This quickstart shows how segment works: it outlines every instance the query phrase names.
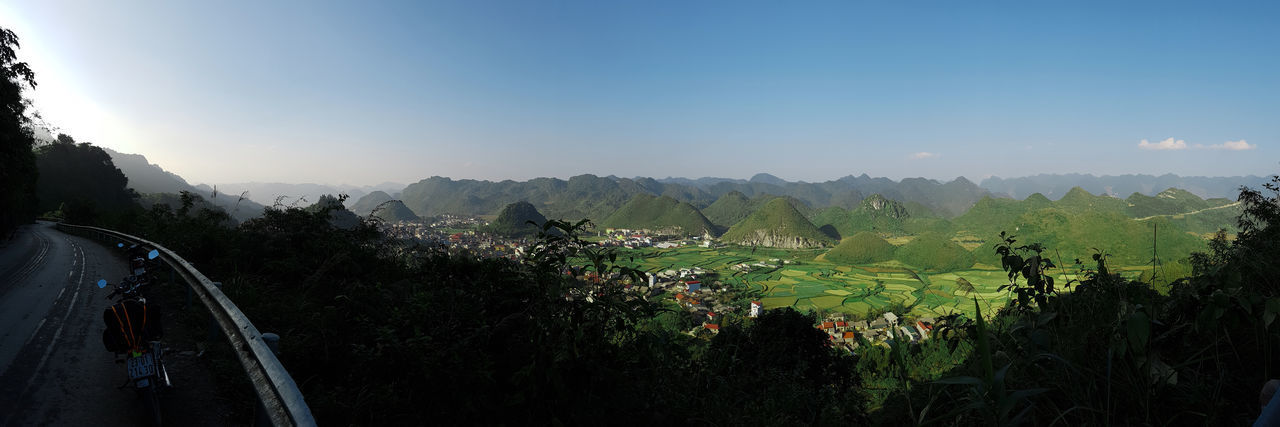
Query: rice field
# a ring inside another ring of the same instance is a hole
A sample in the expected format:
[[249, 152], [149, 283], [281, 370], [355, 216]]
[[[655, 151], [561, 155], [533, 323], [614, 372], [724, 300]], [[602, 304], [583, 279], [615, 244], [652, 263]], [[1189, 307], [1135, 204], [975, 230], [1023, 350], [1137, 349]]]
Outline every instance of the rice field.
[[[956, 312], [973, 315], [975, 297], [986, 313], [1007, 304], [1010, 295], [997, 289], [1009, 282], [1006, 273], [996, 268], [987, 267], [937, 274], [921, 273], [911, 266], [895, 261], [866, 265], [840, 265], [820, 259], [823, 250], [787, 250], [758, 248], [753, 252], [752, 248], [731, 246], [720, 248], [684, 247], [668, 249], [639, 249], [620, 252], [618, 262], [652, 273], [673, 269], [699, 267], [718, 274], [716, 279], [735, 287], [761, 292], [761, 300], [766, 309], [789, 306], [804, 310], [816, 309], [861, 315], [896, 304], [908, 307], [911, 314], [918, 316], [938, 316]], [[963, 278], [973, 285], [973, 292], [963, 292], [956, 288], [958, 278]], [[1054, 279], [1059, 283], [1065, 283], [1074, 276], [1060, 274]], [[751, 266], [746, 272], [731, 267], [742, 264]]]

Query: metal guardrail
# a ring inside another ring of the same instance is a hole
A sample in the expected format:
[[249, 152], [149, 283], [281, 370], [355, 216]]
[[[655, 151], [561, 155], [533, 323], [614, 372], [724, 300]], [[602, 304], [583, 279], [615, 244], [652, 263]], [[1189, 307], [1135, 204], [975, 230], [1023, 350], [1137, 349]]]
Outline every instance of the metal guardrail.
[[275, 426], [314, 426], [316, 423], [295, 382], [263, 339], [262, 335], [244, 314], [206, 277], [185, 260], [169, 249], [150, 241], [134, 236], [103, 228], [65, 224], [58, 222], [57, 229], [66, 232], [96, 234], [100, 240], [116, 239], [157, 249], [161, 257], [176, 273], [180, 275], [209, 311], [230, 344], [254, 387], [265, 414]]

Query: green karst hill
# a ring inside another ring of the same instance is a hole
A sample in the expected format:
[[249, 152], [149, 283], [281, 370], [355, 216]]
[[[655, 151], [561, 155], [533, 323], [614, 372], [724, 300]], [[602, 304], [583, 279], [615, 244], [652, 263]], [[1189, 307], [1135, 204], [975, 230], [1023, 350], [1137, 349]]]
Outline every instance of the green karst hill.
[[915, 238], [898, 249], [895, 257], [904, 263], [930, 271], [943, 272], [969, 268], [975, 263], [974, 254], [953, 241], [945, 235], [938, 233], [926, 233]]
[[677, 234], [694, 235], [711, 234], [715, 236], [717, 227], [696, 208], [687, 202], [681, 202], [667, 196], [657, 197], [645, 194], [638, 194], [619, 209], [600, 223], [604, 227], [659, 230], [666, 229], [675, 229]]
[[834, 240], [819, 230], [785, 198], [775, 198], [729, 229], [721, 239], [727, 242], [745, 245], [754, 245], [783, 248], [805, 248], [820, 247], [832, 244]]
[[375, 216], [389, 222], [412, 221], [417, 221], [421, 219], [402, 202], [398, 200], [392, 200], [380, 205], [381, 206], [374, 213]]
[[[905, 225], [911, 215], [907, 206], [902, 203], [879, 194], [873, 194], [860, 202], [856, 208], [847, 211], [838, 207], [832, 207], [819, 211], [813, 218], [813, 222], [821, 228], [829, 225], [841, 236], [851, 236], [861, 231], [869, 231], [878, 233], [901, 234], [905, 232]], [[929, 212], [926, 207], [920, 205], [916, 207], [923, 212]]]
[[374, 191], [359, 198], [350, 210], [357, 215], [365, 216], [370, 214], [374, 209], [383, 203], [393, 200], [393, 197], [382, 191]]
[[1127, 212], [1130, 216], [1139, 218], [1157, 215], [1169, 215], [1190, 212], [1213, 207], [1209, 202], [1185, 190], [1170, 188], [1159, 193], [1155, 196], [1148, 196], [1135, 192], [1126, 199], [1129, 205]]
[[742, 193], [738, 191], [731, 191], [719, 197], [714, 203], [701, 210], [710, 221], [719, 226], [726, 229], [749, 216], [754, 210], [751, 205], [750, 199]]
[[1085, 190], [1080, 187], [1073, 187], [1064, 197], [1053, 203], [1055, 207], [1066, 210], [1081, 211], [1104, 212], [1118, 212], [1123, 213], [1127, 208], [1128, 203], [1124, 200], [1106, 195], [1094, 195]]
[[1215, 232], [1220, 229], [1225, 229], [1229, 232], [1236, 232], [1236, 219], [1242, 212], [1240, 205], [1229, 199], [1221, 198], [1203, 199], [1188, 191], [1175, 188], [1170, 188], [1154, 196], [1147, 196], [1136, 192], [1126, 199], [1129, 205], [1127, 212], [1129, 216], [1146, 220], [1162, 217], [1168, 220], [1170, 224], [1180, 227], [1189, 232], [1206, 234]]
[[956, 226], [966, 230], [983, 239], [994, 241], [1001, 231], [1013, 232], [1021, 225], [1020, 220], [1023, 215], [1033, 210], [1052, 207], [1054, 203], [1040, 193], [1035, 193], [1021, 201], [1013, 199], [997, 198], [988, 196], [981, 199], [967, 212], [954, 220]]
[[1066, 262], [1076, 259], [1089, 260], [1097, 247], [1111, 255], [1111, 261], [1119, 265], [1145, 265], [1152, 259], [1153, 236], [1157, 256], [1169, 260], [1187, 258], [1192, 252], [1205, 250], [1206, 242], [1201, 238], [1188, 233], [1165, 218], [1155, 218], [1145, 221], [1135, 221], [1117, 212], [1068, 212], [1056, 209], [1043, 209], [1026, 214], [1020, 221], [1023, 225], [1015, 232], [1020, 242], [1038, 242], [1055, 249], [1054, 257]]
[[769, 202], [775, 199], [782, 198], [792, 205], [796, 210], [807, 217], [817, 212], [805, 202], [795, 197], [764, 194], [749, 198], [739, 191], [730, 191], [720, 197], [702, 211], [711, 222], [725, 230], [743, 220]]
[[870, 232], [863, 231], [842, 240], [839, 245], [826, 253], [825, 257], [828, 261], [845, 264], [865, 264], [886, 261], [893, 259], [897, 248], [882, 238]]
[[[481, 227], [479, 231], [501, 235], [517, 237], [534, 235], [538, 232], [540, 224], [544, 224], [547, 220], [531, 203], [524, 201], [509, 204], [502, 209], [495, 220], [491, 221], [488, 225]], [[527, 221], [532, 221], [539, 226], [528, 224]]]

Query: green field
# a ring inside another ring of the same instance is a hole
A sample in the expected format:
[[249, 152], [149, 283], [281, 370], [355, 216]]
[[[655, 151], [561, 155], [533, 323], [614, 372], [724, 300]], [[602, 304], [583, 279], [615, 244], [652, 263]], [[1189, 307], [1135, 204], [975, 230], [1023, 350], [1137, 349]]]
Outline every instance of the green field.
[[[789, 250], [757, 248], [753, 254], [750, 247], [729, 246], [721, 248], [684, 247], [669, 249], [638, 249], [620, 252], [618, 262], [652, 273], [673, 269], [699, 267], [720, 274], [717, 279], [736, 288], [763, 292], [761, 300], [766, 309], [789, 306], [804, 310], [816, 309], [860, 315], [898, 303], [910, 308], [910, 313], [917, 316], [939, 316], [954, 312], [962, 312], [972, 316], [974, 311], [973, 298], [977, 298], [986, 313], [1007, 304], [1008, 294], [996, 290], [1008, 282], [1006, 274], [999, 269], [971, 269], [938, 274], [919, 274], [915, 268], [897, 261], [855, 266], [831, 263], [817, 258], [824, 250]], [[771, 264], [777, 268], [754, 267], [750, 272], [735, 271], [732, 265], [753, 263]], [[965, 293], [957, 290], [956, 280], [961, 276], [975, 286], [973, 293]], [[1055, 279], [1058, 283], [1066, 283], [1072, 272], [1063, 270]]]

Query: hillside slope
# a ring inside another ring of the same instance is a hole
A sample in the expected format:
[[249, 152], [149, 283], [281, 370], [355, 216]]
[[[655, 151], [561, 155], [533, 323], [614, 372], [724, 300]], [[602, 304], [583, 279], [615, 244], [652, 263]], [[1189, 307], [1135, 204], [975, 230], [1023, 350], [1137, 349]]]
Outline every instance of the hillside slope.
[[661, 230], [670, 230], [678, 234], [692, 235], [717, 234], [716, 228], [698, 209], [686, 202], [681, 202], [667, 196], [657, 197], [645, 194], [638, 194], [630, 201], [600, 223], [604, 227]]
[[375, 215], [377, 217], [388, 222], [415, 221], [421, 220], [413, 211], [408, 208], [400, 200], [392, 200], [382, 205]]
[[392, 196], [382, 191], [374, 191], [360, 198], [351, 206], [350, 210], [357, 215], [364, 216], [368, 215], [381, 204], [394, 200]]
[[158, 165], [150, 163], [145, 156], [137, 154], [120, 153], [110, 149], [99, 147], [110, 156], [113, 164], [123, 172], [129, 181], [129, 187], [141, 194], [164, 193], [173, 194], [173, 197], [159, 196], [143, 197], [142, 201], [150, 203], [177, 201], [177, 194], [187, 191], [200, 196], [208, 203], [223, 209], [236, 219], [242, 221], [261, 215], [265, 207], [249, 199], [241, 199], [238, 193], [230, 194], [220, 191], [216, 194], [191, 185], [184, 179], [176, 174], [167, 171]]
[[847, 264], [865, 264], [885, 261], [893, 259], [897, 248], [877, 235], [864, 231], [844, 239], [834, 248], [825, 254], [825, 259], [832, 262]]
[[726, 242], [744, 245], [786, 248], [809, 248], [826, 246], [832, 244], [834, 240], [822, 232], [800, 213], [786, 198], [774, 198], [742, 221], [734, 225], [720, 238]]
[[[485, 226], [480, 227], [478, 231], [513, 237], [522, 237], [535, 235], [547, 220], [530, 202], [520, 201], [506, 205], [499, 213], [496, 219]], [[529, 220], [535, 224], [528, 224]]]

